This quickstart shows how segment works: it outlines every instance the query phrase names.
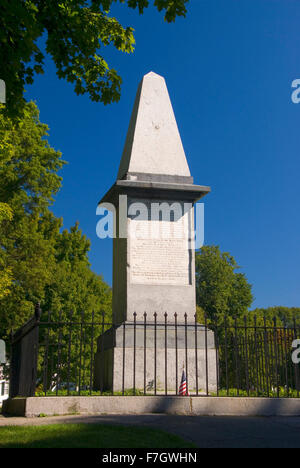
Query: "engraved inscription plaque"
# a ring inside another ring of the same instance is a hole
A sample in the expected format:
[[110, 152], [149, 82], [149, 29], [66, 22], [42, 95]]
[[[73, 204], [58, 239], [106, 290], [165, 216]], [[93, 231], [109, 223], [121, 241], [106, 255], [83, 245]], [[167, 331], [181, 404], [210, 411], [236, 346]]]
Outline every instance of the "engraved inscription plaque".
[[191, 285], [191, 263], [188, 236], [180, 235], [180, 231], [176, 225], [178, 223], [166, 222], [157, 223], [152, 221], [143, 220], [141, 221], [131, 221], [130, 224], [134, 223], [135, 235], [130, 235], [130, 252], [129, 256], [130, 268], [130, 279], [132, 284], [172, 285]]

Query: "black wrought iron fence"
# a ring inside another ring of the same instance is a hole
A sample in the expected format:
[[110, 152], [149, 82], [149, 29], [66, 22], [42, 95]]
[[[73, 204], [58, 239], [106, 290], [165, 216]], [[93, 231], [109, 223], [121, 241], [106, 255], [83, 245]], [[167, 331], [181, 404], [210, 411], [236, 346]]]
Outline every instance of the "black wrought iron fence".
[[143, 321], [135, 313], [131, 321], [117, 325], [107, 321], [105, 314], [95, 313], [88, 317], [84, 314], [48, 313], [46, 319], [37, 306], [35, 317], [12, 335], [11, 381], [11, 396], [37, 396], [138, 395], [178, 395], [182, 377], [186, 378], [187, 394], [198, 396], [236, 396], [299, 397], [300, 384], [299, 365], [292, 361], [293, 346], [300, 335], [300, 328], [295, 318], [292, 322], [262, 319], [258, 320], [254, 317], [248, 317], [232, 319], [228, 318], [215, 322], [204, 318], [204, 324], [199, 324], [196, 315], [193, 323], [189, 322], [186, 314], [181, 322], [177, 315], [143, 314]]
[[236, 319], [230, 326], [225, 319], [221, 325], [214, 327], [219, 338], [219, 369], [220, 375], [217, 394], [221, 391], [222, 395], [233, 395], [291, 397], [299, 397], [299, 365], [293, 362], [292, 355], [295, 350], [293, 346], [298, 338], [300, 333], [296, 320], [289, 324], [285, 321], [279, 326], [275, 318], [269, 325], [264, 316], [263, 325], [257, 326], [257, 317], [254, 317], [251, 325], [248, 324], [248, 317], [243, 317], [244, 324], [238, 323]]

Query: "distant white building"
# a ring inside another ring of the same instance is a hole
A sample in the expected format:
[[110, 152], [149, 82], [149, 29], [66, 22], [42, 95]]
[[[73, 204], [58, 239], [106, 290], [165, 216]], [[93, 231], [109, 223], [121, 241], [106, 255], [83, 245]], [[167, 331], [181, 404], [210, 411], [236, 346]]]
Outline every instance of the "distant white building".
[[8, 398], [9, 396], [9, 383], [8, 381], [4, 379], [3, 371], [3, 367], [1, 365], [0, 367], [0, 407], [2, 406], [2, 402]]

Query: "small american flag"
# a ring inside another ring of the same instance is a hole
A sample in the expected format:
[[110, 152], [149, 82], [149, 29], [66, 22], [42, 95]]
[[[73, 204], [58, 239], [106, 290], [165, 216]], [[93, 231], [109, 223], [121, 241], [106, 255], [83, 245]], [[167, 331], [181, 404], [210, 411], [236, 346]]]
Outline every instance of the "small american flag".
[[188, 393], [186, 377], [185, 370], [183, 370], [181, 382], [179, 389], [179, 395], [182, 396], [186, 396], [190, 395]]

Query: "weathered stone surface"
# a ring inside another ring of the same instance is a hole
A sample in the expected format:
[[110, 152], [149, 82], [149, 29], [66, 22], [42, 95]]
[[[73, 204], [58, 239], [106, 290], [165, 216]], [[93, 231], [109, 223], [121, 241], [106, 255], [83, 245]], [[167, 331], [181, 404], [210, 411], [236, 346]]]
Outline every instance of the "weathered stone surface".
[[147, 349], [156, 347], [164, 349], [166, 347], [172, 349], [176, 349], [195, 348], [197, 342], [197, 349], [206, 349], [205, 342], [207, 338], [207, 349], [215, 349], [215, 344], [214, 333], [208, 329], [205, 333], [205, 327], [197, 324], [197, 338], [196, 335], [196, 327], [194, 324], [185, 326], [181, 324], [176, 327], [172, 324], [167, 324], [167, 331], [163, 324], [158, 324], [155, 328], [155, 324], [147, 323], [146, 328], [143, 323], [137, 323], [135, 327], [132, 322], [127, 322], [119, 326], [108, 330], [103, 335], [98, 338], [97, 345], [97, 350], [100, 351], [109, 349], [113, 347], [121, 348], [134, 347], [134, 340], [137, 348], [143, 348], [145, 343]]
[[42, 414], [48, 416], [74, 414], [112, 415], [141, 414], [166, 414], [200, 416], [232, 416], [253, 417], [257, 416], [266, 417], [276, 416], [291, 417], [300, 416], [300, 399], [239, 398], [197, 397], [156, 396], [144, 397], [132, 396], [126, 397], [120, 396], [106, 397], [41, 397], [9, 399], [5, 401], [3, 410], [6, 414], [29, 417], [37, 417]]
[[118, 175], [118, 179], [122, 179], [127, 173], [134, 174], [146, 173], [170, 175], [190, 177], [190, 172], [181, 140], [166, 84], [164, 78], [152, 72], [144, 77], [138, 89], [133, 111]]
[[[143, 320], [143, 314], [147, 312], [149, 321], [151, 321], [154, 313], [158, 313], [158, 320], [164, 321], [164, 314], [168, 313], [168, 321], [173, 323], [175, 311], [178, 315], [178, 321], [183, 322], [186, 313], [188, 322], [193, 323], [196, 310], [195, 260], [194, 241], [189, 238], [194, 228], [194, 208], [187, 210], [181, 200], [177, 204], [182, 207], [183, 216], [177, 222], [165, 221], [154, 221], [150, 219], [150, 213], [151, 205], [160, 205], [161, 200], [153, 199], [140, 199], [127, 197], [127, 209], [129, 213], [132, 206], [140, 201], [144, 203], [148, 210], [149, 219], [145, 217], [137, 219], [129, 215], [127, 223], [127, 239], [118, 238], [114, 239], [113, 258], [113, 315], [114, 323], [119, 324], [125, 321], [133, 321], [133, 314], [138, 313], [138, 320]], [[154, 223], [157, 227], [163, 223], [164, 227], [159, 232], [159, 236], [155, 239], [141, 235], [141, 229], [149, 228], [148, 234], [151, 234]], [[186, 231], [181, 232], [182, 238], [176, 238], [175, 224], [184, 227], [186, 224]], [[168, 228], [172, 235], [165, 238], [162, 232]], [[132, 233], [138, 233], [141, 238], [136, 238]], [[144, 248], [144, 252], [140, 251]]]
[[[129, 347], [125, 349], [125, 361], [123, 367], [123, 350], [120, 348], [112, 348], [96, 354], [96, 367], [102, 371], [95, 375], [95, 389], [122, 391], [123, 387], [123, 375], [124, 377], [124, 389], [129, 390], [135, 388], [142, 392], [144, 388], [144, 347], [136, 348], [135, 366], [136, 366], [134, 383], [134, 348]], [[189, 347], [186, 352], [182, 348], [178, 350], [177, 377], [176, 374], [176, 358], [174, 349], [166, 349], [159, 348], [156, 352], [157, 365], [156, 372], [156, 387], [158, 393], [164, 393], [166, 388], [165, 382], [167, 381], [167, 391], [176, 394], [179, 390], [183, 367], [187, 368], [189, 392], [195, 393], [196, 387], [196, 363], [195, 350]], [[145, 383], [147, 393], [154, 393], [155, 383], [155, 355], [153, 347], [146, 350], [146, 368]], [[216, 391], [216, 355], [215, 350], [210, 349], [207, 354], [208, 362], [208, 384], [211, 391]], [[202, 349], [198, 351], [197, 361], [198, 363], [198, 388], [202, 393], [206, 387], [205, 351]], [[186, 356], [188, 365], [186, 365]]]
[[6, 86], [4, 81], [0, 79], [0, 102], [1, 104], [5, 104], [6, 102]]
[[[5, 364], [6, 362], [6, 349], [5, 342], [2, 340], [0, 340], [0, 365], [2, 364]], [[1, 365], [0, 367], [0, 371], [1, 369]]]
[[[111, 329], [98, 339], [98, 351], [95, 357], [95, 380], [94, 385], [96, 389], [122, 391], [124, 379], [124, 390], [135, 388], [142, 391], [145, 385], [148, 392], [154, 392], [156, 378], [156, 387], [158, 392], [165, 391], [166, 383], [168, 391], [175, 393], [179, 388], [183, 367], [186, 371], [189, 391], [192, 392], [196, 390], [196, 375], [198, 375], [198, 390], [206, 390], [206, 357], [208, 362], [208, 384], [210, 391], [216, 391], [217, 374], [214, 335], [211, 331], [205, 332], [205, 327], [197, 326], [197, 341], [195, 327], [177, 327], [168, 324], [167, 331], [163, 325], [153, 326], [147, 326], [146, 333], [143, 324], [137, 324], [135, 328], [130, 322], [115, 329]], [[207, 339], [207, 347], [204, 345]]]

